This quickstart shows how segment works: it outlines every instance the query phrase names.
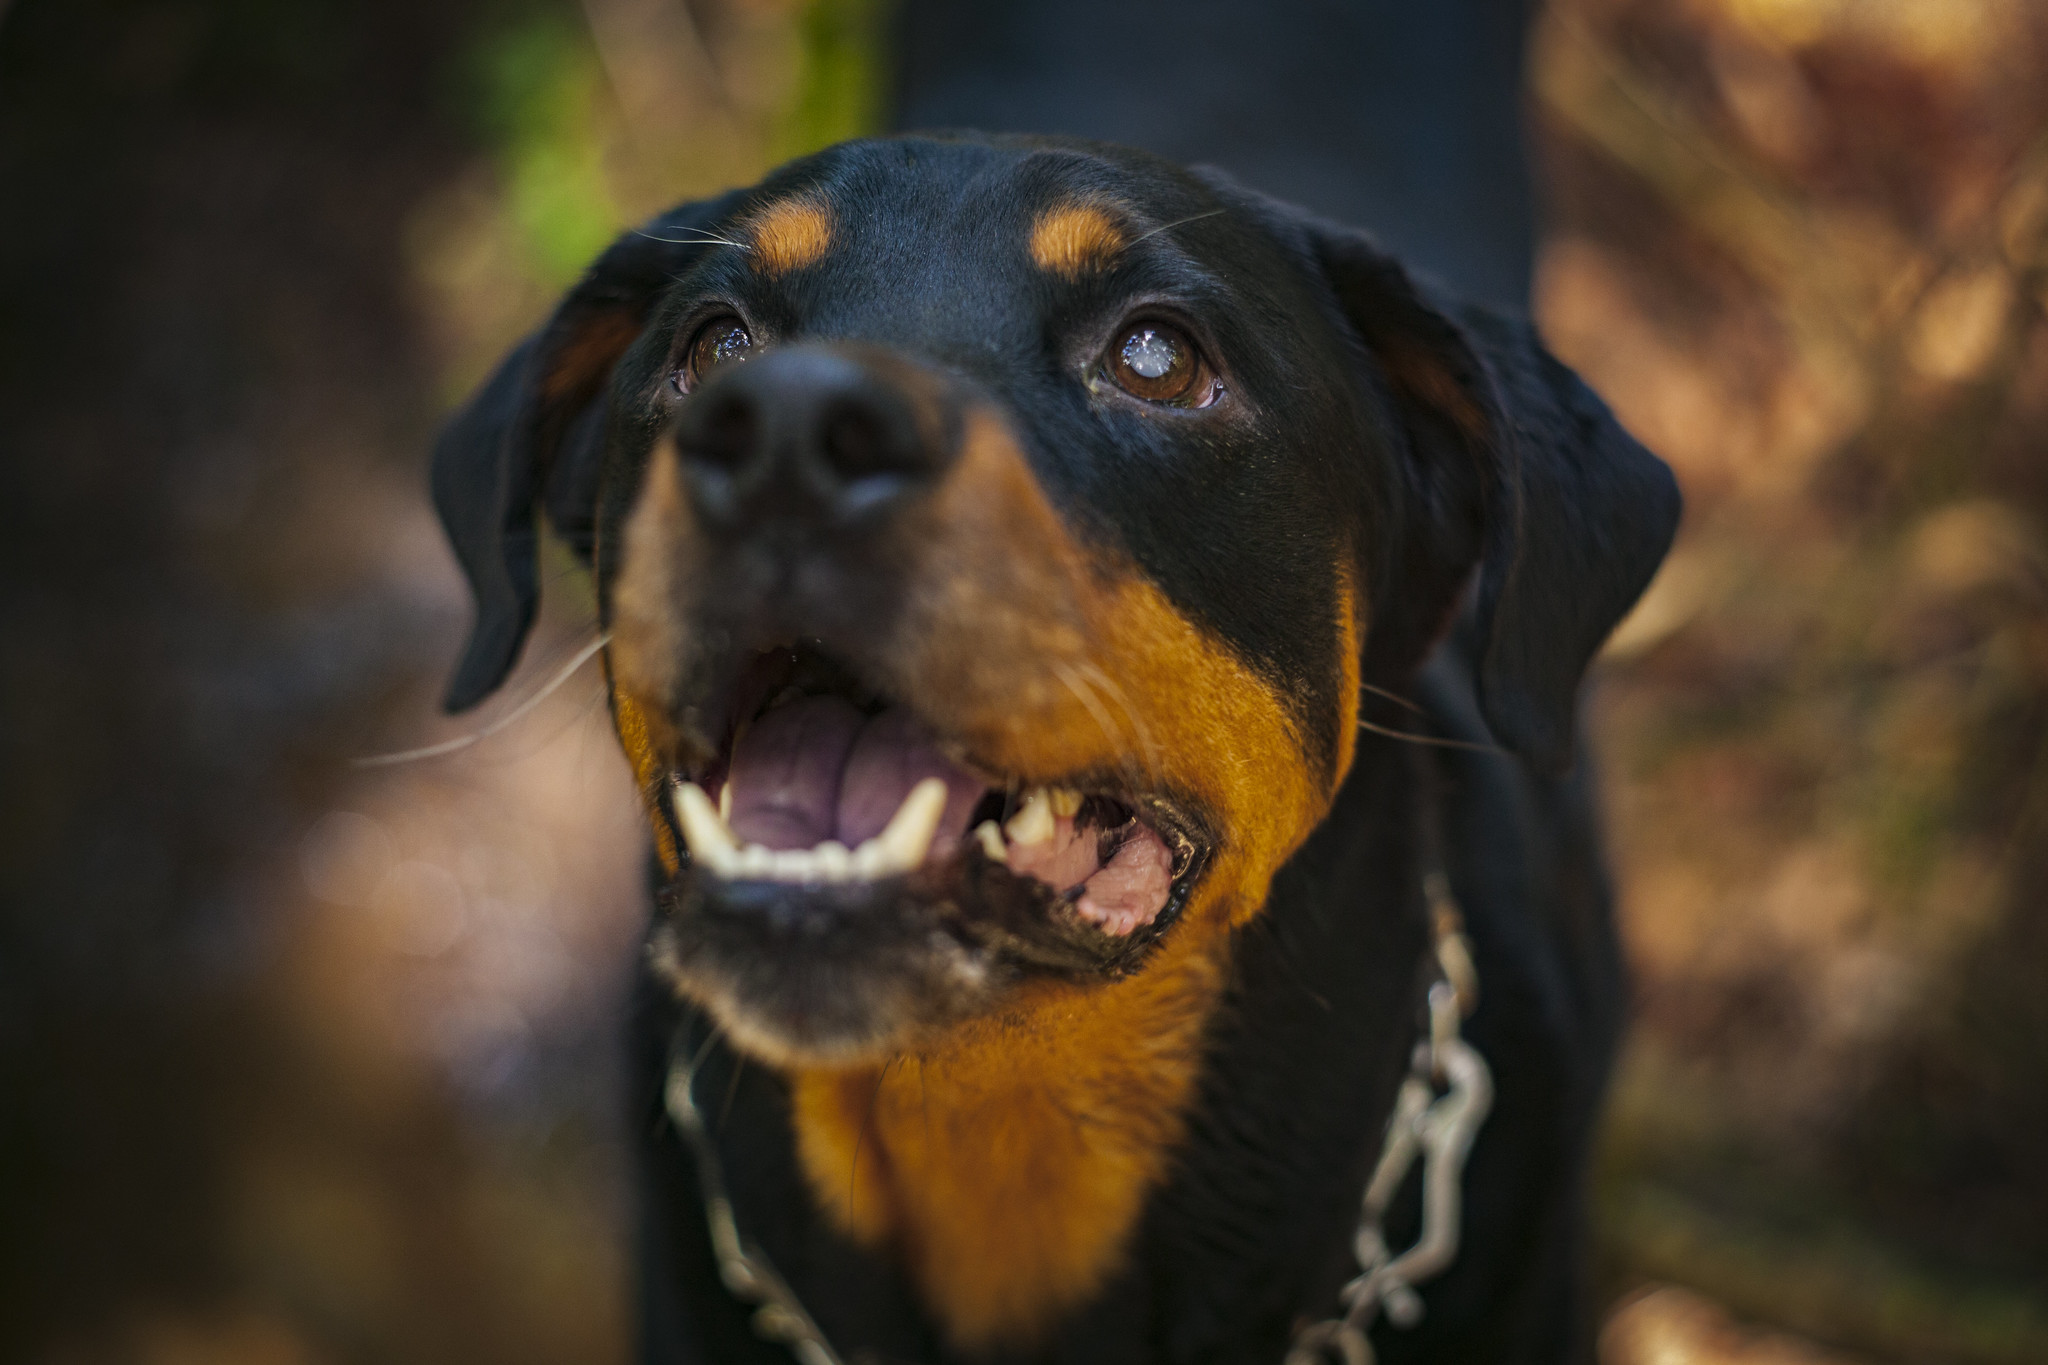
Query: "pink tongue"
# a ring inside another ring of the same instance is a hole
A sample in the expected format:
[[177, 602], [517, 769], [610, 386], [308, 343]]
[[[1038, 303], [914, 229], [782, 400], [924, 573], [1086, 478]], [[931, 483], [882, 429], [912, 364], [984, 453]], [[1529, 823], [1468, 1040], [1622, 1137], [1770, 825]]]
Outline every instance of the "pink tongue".
[[839, 840], [851, 847], [881, 832], [914, 785], [928, 777], [938, 777], [948, 784], [948, 800], [934, 840], [934, 849], [949, 850], [966, 832], [968, 818], [987, 788], [944, 756], [907, 710], [896, 706], [869, 719], [849, 754], [838, 793], [837, 824]]
[[[822, 696], [799, 699], [758, 717], [735, 746], [728, 778], [732, 795], [730, 822], [739, 839], [777, 849], [806, 849], [832, 838], [851, 848], [881, 831], [917, 781], [936, 776], [947, 782], [949, 797], [933, 847], [935, 857], [951, 851], [965, 833], [970, 814], [987, 788], [945, 758], [907, 710], [893, 707], [869, 718], [842, 699]], [[1094, 827], [1076, 831], [1072, 818], [1058, 817], [1052, 837], [1032, 845], [1010, 845], [1010, 870], [1043, 881], [1062, 894], [1081, 888], [1075, 911], [1113, 935], [1126, 935], [1157, 917], [1171, 890], [1172, 857], [1157, 833], [1139, 824], [1106, 864], [1099, 858], [1100, 834]]]
[[1105, 864], [1099, 857], [1101, 833], [1092, 827], [1077, 831], [1071, 818], [1058, 817], [1051, 837], [1033, 845], [1010, 844], [1007, 862], [1012, 871], [1037, 878], [1062, 894], [1083, 888], [1075, 906], [1078, 915], [1121, 937], [1152, 921], [1164, 907], [1171, 890], [1172, 855], [1156, 832], [1139, 823]]
[[742, 840], [778, 849], [805, 849], [836, 836], [836, 812], [841, 773], [866, 719], [849, 703], [831, 697], [809, 697], [792, 702], [762, 715], [741, 736], [735, 747], [728, 777], [732, 799], [729, 822]]
[[943, 757], [907, 710], [893, 707], [869, 718], [841, 699], [821, 696], [794, 701], [759, 716], [735, 745], [728, 779], [732, 795], [730, 822], [739, 839], [777, 849], [806, 849], [831, 838], [851, 847], [879, 833], [918, 780], [935, 776], [947, 782], [950, 796], [934, 844], [934, 851], [950, 850], [965, 832], [968, 817], [986, 787]]
[[1094, 875], [1100, 866], [1098, 831], [1092, 828], [1076, 831], [1073, 818], [1055, 817], [1053, 835], [1035, 844], [1011, 844], [1008, 851], [1008, 865], [1013, 872], [1034, 877], [1062, 894], [1080, 885]]
[[1162, 839], [1151, 829], [1141, 826], [1088, 881], [1076, 908], [1082, 917], [1096, 922], [1112, 935], [1123, 936], [1152, 921], [1164, 907], [1171, 889], [1173, 857]]

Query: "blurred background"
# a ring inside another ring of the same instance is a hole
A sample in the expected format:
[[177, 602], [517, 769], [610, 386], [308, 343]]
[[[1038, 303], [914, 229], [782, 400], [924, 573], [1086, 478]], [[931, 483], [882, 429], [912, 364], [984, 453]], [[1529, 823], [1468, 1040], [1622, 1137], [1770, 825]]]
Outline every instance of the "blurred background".
[[[592, 638], [590, 590], [558, 551], [540, 632], [512, 686], [479, 717], [441, 720], [434, 703], [469, 607], [423, 494], [434, 425], [623, 224], [892, 118], [891, 11], [873, 0], [18, 0], [0, 11], [0, 1359], [47, 1365], [623, 1362], [631, 1334], [614, 1035], [643, 909], [641, 824], [590, 667], [515, 716]], [[1532, 278], [1541, 328], [1685, 482], [1689, 521], [1661, 577], [1609, 648], [1591, 697], [1638, 1008], [1599, 1159], [1597, 1228], [1607, 1364], [2048, 1361], [2048, 9], [2034, 0], [1551, 0], [1528, 32], [1526, 110], [1542, 210]], [[364, 769], [351, 758], [447, 740], [510, 719], [482, 741], [435, 760]]]

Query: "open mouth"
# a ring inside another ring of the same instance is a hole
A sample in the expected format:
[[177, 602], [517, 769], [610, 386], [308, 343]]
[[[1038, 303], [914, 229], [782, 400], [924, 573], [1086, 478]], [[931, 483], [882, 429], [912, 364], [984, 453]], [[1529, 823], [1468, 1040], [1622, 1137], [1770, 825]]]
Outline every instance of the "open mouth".
[[1018, 911], [1027, 908], [1094, 964], [1123, 958], [1177, 915], [1203, 854], [1192, 824], [1166, 797], [1078, 774], [1056, 783], [1030, 783], [986, 770], [930, 732], [909, 706], [863, 685], [851, 671], [813, 644], [765, 650], [739, 671], [718, 755], [700, 773], [675, 775], [673, 815], [697, 877], [802, 898], [807, 889], [823, 904], [877, 903], [886, 888], [941, 907], [947, 927], [969, 938], [1016, 937]]

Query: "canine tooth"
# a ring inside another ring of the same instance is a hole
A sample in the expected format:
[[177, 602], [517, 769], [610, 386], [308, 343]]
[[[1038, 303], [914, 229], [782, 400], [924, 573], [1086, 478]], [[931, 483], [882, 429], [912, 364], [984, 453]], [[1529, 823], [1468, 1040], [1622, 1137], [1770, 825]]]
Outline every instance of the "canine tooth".
[[683, 782], [676, 785], [673, 798], [674, 808], [686, 843], [696, 859], [717, 875], [729, 877], [734, 874], [740, 854], [732, 832], [713, 806], [704, 791], [694, 783]]
[[878, 838], [869, 838], [852, 851], [849, 862], [850, 875], [861, 880], [869, 880], [883, 875], [890, 870], [888, 863], [888, 854]]
[[827, 880], [845, 880], [852, 872], [852, 855], [845, 845], [833, 840], [828, 840], [818, 845], [810, 851], [810, 857], [819, 876]]
[[985, 820], [975, 827], [974, 834], [983, 852], [991, 862], [1007, 865], [1007, 848], [1001, 831], [994, 820]]
[[1074, 818], [1078, 813], [1082, 802], [1082, 794], [1076, 790], [1060, 787], [1049, 788], [1049, 797], [1052, 813], [1058, 817]]
[[722, 820], [729, 824], [731, 816], [732, 796], [732, 784], [730, 780], [722, 784], [718, 801], [718, 812]]
[[1053, 812], [1049, 795], [1044, 787], [1029, 790], [1020, 810], [1013, 816], [1005, 827], [1009, 840], [1016, 844], [1033, 845], [1051, 838], [1055, 831]]
[[935, 777], [921, 780], [906, 797], [877, 839], [892, 871], [908, 871], [920, 865], [929, 851], [948, 798], [948, 788], [943, 780]]

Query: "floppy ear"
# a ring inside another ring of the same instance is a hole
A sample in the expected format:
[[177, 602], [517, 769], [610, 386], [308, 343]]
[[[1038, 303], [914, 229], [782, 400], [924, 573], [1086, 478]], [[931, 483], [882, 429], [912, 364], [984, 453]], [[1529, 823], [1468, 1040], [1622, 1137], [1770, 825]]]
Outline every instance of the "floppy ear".
[[476, 599], [477, 619], [443, 701], [450, 712], [468, 709], [494, 690], [511, 670], [537, 611], [537, 517], [541, 512], [587, 564], [594, 542], [598, 479], [602, 472], [608, 379], [616, 362], [639, 335], [663, 289], [705, 248], [704, 235], [738, 199], [738, 194], [680, 207], [621, 237], [593, 264], [541, 329], [517, 346], [446, 426], [435, 445], [431, 476], [434, 503]]
[[1413, 663], [1441, 633], [1476, 567], [1473, 610], [1481, 644], [1477, 686], [1483, 713], [1498, 740], [1541, 767], [1561, 771], [1572, 759], [1577, 687], [1594, 653], [1644, 589], [1670, 544], [1680, 513], [1680, 495], [1670, 470], [1622, 429], [1598, 397], [1542, 347], [1529, 323], [1440, 299], [1360, 232], [1309, 222], [1309, 243], [1345, 317], [1372, 360], [1407, 438], [1399, 560], [1387, 588], [1398, 600], [1377, 600], [1366, 664]]

